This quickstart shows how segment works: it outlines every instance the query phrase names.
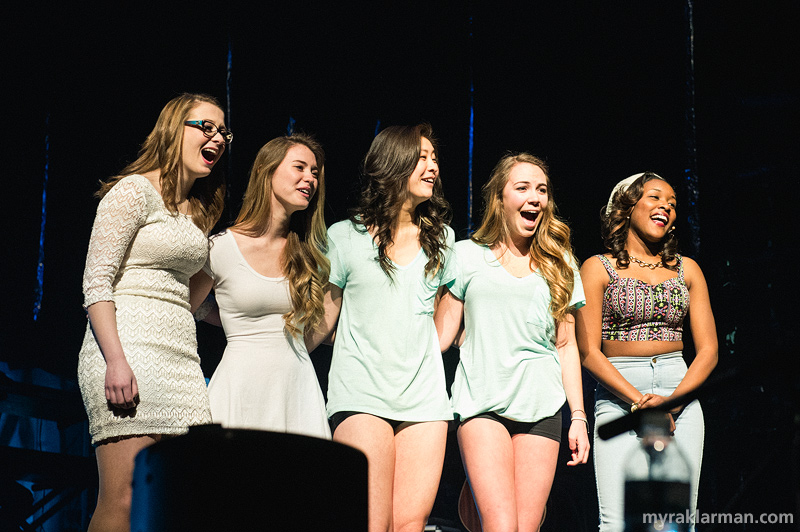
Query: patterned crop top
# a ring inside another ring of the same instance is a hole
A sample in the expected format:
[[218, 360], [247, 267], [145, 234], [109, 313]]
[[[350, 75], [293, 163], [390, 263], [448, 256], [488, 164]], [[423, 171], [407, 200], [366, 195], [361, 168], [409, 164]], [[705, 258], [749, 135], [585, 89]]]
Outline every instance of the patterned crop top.
[[608, 259], [602, 255], [597, 255], [608, 272], [610, 280], [604, 294], [602, 310], [602, 339], [620, 341], [682, 341], [682, 325], [689, 308], [689, 290], [685, 283], [681, 256], [677, 255], [678, 276], [652, 286], [638, 279], [620, 277]]

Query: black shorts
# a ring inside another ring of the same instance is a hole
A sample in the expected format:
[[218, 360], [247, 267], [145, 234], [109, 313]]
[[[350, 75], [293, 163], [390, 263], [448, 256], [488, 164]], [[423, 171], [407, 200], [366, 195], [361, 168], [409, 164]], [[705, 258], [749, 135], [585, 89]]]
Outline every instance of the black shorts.
[[[349, 417], [359, 414], [367, 414], [363, 412], [351, 411], [342, 411], [334, 413], [329, 419], [331, 428], [331, 433], [333, 434], [338, 426]], [[402, 424], [406, 422], [404, 421], [394, 420], [368, 414], [383, 420], [385, 421], [395, 430]]]
[[488, 412], [476, 415], [460, 422], [462, 424], [472, 419], [479, 418], [491, 419], [500, 423], [506, 428], [510, 435], [521, 434], [528, 434], [540, 436], [548, 438], [560, 443], [561, 442], [562, 422], [562, 414], [560, 409], [555, 415], [533, 422], [524, 422], [512, 420], [501, 416], [493, 412]]

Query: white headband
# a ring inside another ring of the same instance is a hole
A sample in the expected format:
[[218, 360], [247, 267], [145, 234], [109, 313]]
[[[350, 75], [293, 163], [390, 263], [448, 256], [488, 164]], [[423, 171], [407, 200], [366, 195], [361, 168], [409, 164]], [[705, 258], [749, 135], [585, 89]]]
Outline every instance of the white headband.
[[[615, 195], [624, 191], [635, 181], [639, 178], [646, 174], [642, 173], [639, 173], [630, 176], [617, 183], [613, 189], [609, 198], [605, 211], [606, 217], [610, 214], [613, 208], [613, 203]], [[651, 174], [659, 179], [664, 179], [656, 174]]]

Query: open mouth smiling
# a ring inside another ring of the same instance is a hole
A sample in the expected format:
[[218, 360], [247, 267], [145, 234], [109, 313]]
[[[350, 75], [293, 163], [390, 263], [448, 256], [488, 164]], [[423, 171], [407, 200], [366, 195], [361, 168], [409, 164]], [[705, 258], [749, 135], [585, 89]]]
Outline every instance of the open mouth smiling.
[[651, 219], [657, 223], [659, 223], [663, 226], [666, 226], [668, 224], [669, 220], [668, 216], [662, 213], [660, 213], [652, 216], [651, 215]]
[[218, 152], [215, 148], [208, 147], [201, 149], [201, 155], [207, 164], [213, 164], [217, 158]]

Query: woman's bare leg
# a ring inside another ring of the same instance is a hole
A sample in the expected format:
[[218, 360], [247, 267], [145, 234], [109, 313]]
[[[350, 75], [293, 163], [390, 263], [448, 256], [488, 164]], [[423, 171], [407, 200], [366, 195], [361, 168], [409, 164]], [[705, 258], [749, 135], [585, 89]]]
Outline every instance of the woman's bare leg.
[[96, 508], [89, 525], [88, 532], [130, 532], [130, 513], [132, 494], [132, 486], [135, 456], [143, 449], [158, 441], [159, 437], [155, 435], [126, 438], [101, 444], [95, 450], [98, 465], [99, 481], [98, 499]]
[[514, 447], [515, 467], [515, 483], [518, 525], [520, 532], [537, 532], [541, 525], [545, 507], [552, 485], [555, 473], [559, 447], [559, 443], [552, 439], [542, 436], [526, 434], [516, 434], [511, 438]]
[[368, 459], [368, 519], [370, 532], [392, 532], [392, 502], [394, 478], [395, 456], [394, 430], [384, 419], [368, 414], [355, 414], [345, 419], [336, 429], [333, 435], [333, 440], [353, 447], [363, 452]]
[[458, 440], [462, 458], [481, 520], [481, 527], [484, 532], [513, 532], [517, 530], [517, 500], [515, 496], [515, 456], [511, 437], [505, 427], [496, 421], [484, 418], [474, 418], [462, 423], [458, 430]]

